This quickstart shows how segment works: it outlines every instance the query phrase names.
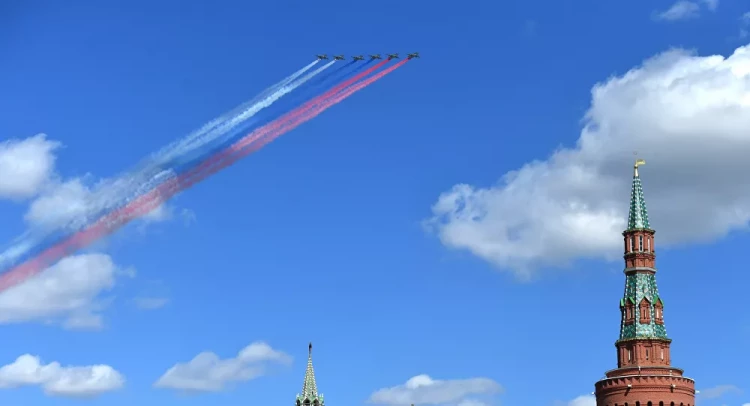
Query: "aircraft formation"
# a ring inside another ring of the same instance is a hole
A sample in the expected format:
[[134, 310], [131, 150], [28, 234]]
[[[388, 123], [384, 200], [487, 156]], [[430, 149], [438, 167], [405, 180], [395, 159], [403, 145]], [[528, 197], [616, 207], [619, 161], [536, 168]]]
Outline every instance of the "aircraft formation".
[[[420, 58], [419, 52], [416, 52], [407, 54], [407, 59]], [[400, 58], [398, 53], [391, 54], [387, 54], [387, 58], [388, 60]], [[315, 56], [320, 60], [328, 60], [329, 58], [327, 54], [319, 54]], [[371, 60], [382, 59], [381, 54], [371, 54], [369, 56]], [[362, 55], [356, 55], [351, 58], [355, 61], [360, 61], [366, 58]], [[342, 60], [346, 59], [344, 55], [334, 55], [331, 59], [338, 60]]]

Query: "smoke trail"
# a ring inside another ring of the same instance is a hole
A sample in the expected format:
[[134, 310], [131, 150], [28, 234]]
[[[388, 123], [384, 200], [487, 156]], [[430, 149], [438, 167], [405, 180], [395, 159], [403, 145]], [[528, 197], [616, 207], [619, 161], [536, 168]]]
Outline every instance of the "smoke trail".
[[263, 91], [259, 95], [204, 125], [199, 129], [157, 151], [139, 163], [130, 171], [100, 182], [88, 196], [83, 212], [68, 221], [38, 229], [33, 229], [15, 240], [12, 245], [0, 252], [0, 270], [10, 266], [22, 257], [63, 231], [77, 230], [99, 217], [104, 213], [124, 204], [163, 181], [165, 176], [164, 167], [181, 158], [189, 161], [197, 158], [184, 155], [196, 155], [200, 147], [211, 141], [224, 136], [257, 111], [269, 105], [331, 66], [332, 62], [296, 81], [301, 76], [318, 64], [319, 60], [315, 60]]
[[176, 157], [197, 149], [211, 142], [219, 139], [233, 129], [238, 125], [256, 114], [261, 110], [268, 107], [283, 96], [289, 93], [333, 65], [337, 61], [333, 60], [298, 80], [284, 86], [267, 96], [262, 100], [254, 104], [240, 113], [227, 120], [211, 131], [193, 139], [187, 141], [178, 147], [161, 157], [157, 159], [157, 163], [163, 165]]
[[[378, 74], [340, 92], [325, 94], [336, 95], [328, 101], [316, 98], [317, 108], [313, 110], [306, 103], [306, 114], [294, 111], [279, 119], [289, 121], [290, 116], [296, 119], [294, 123], [284, 127], [275, 121], [250, 133], [237, 143], [239, 150], [233, 147], [208, 159], [209, 165], [202, 164], [192, 170], [166, 181], [147, 193], [137, 198], [127, 205], [110, 213], [90, 226], [76, 233], [31, 259], [5, 273], [0, 276], [0, 292], [24, 281], [45, 269], [63, 257], [89, 245], [95, 241], [114, 232], [134, 219], [148, 213], [173, 196], [264, 146], [279, 136], [309, 120], [363, 88], [406, 62], [406, 60]], [[248, 143], [245, 139], [258, 139], [257, 134], [271, 135], [263, 138], [261, 142], [256, 144]], [[352, 79], [337, 87], [343, 89]], [[382, 63], [372, 68], [374, 69], [384, 64]]]
[[169, 155], [173, 155], [172, 151], [182, 149], [187, 145], [191, 144], [194, 140], [203, 136], [230, 118], [239, 114], [266, 98], [279, 89], [287, 85], [299, 77], [320, 62], [320, 60], [315, 60], [304, 67], [293, 73], [275, 84], [270, 86], [250, 100], [242, 104], [214, 119], [199, 129], [180, 139], [173, 142], [151, 155], [152, 160], [157, 160], [161, 157]]
[[333, 71], [321, 76], [316, 82], [316, 84], [319, 83], [323, 82], [327, 79], [333, 76], [357, 62], [358, 61], [351, 61], [346, 64], [341, 66]]

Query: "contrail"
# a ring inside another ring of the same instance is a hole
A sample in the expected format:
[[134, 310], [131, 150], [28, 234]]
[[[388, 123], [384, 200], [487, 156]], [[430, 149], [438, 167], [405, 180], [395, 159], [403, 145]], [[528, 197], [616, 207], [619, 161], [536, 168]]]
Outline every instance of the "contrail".
[[386, 61], [360, 74], [287, 114], [255, 130], [238, 141], [229, 148], [210, 157], [204, 162], [192, 169], [168, 180], [123, 207], [108, 214], [93, 224], [63, 240], [34, 257], [0, 276], [0, 292], [12, 287], [45, 269], [66, 256], [117, 230], [134, 219], [146, 214], [173, 196], [246, 156], [258, 150], [283, 134], [312, 119], [324, 111], [404, 64], [405, 60], [357, 84], [350, 85], [384, 64]]

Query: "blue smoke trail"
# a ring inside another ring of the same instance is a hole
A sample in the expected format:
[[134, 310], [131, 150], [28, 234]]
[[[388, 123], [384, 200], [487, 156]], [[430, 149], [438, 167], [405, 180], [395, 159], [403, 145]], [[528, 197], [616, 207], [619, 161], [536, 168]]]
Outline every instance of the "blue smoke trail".
[[140, 195], [142, 190], [164, 174], [167, 169], [171, 166], [193, 161], [202, 155], [200, 149], [205, 145], [215, 142], [222, 145], [233, 138], [236, 128], [258, 111], [269, 106], [284, 95], [292, 91], [333, 65], [333, 61], [301, 78], [300, 77], [320, 61], [316, 60], [267, 89], [251, 100], [213, 120], [184, 138], [172, 143], [146, 158], [132, 170], [97, 185], [86, 203], [83, 212], [67, 222], [44, 228], [31, 229], [13, 241], [10, 246], [0, 253], [0, 270], [14, 264], [21, 258], [45, 245], [51, 240], [57, 240], [61, 234], [68, 234], [80, 229], [110, 211], [125, 204]]

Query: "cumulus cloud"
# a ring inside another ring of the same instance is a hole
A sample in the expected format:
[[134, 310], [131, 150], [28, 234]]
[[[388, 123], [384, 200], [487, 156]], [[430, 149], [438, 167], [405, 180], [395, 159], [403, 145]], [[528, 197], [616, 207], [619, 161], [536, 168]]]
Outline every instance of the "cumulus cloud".
[[502, 391], [501, 385], [488, 378], [475, 378], [451, 380], [435, 380], [424, 374], [413, 377], [403, 384], [387, 388], [380, 389], [373, 393], [368, 400], [369, 403], [388, 405], [432, 405], [455, 404], [466, 406], [474, 406], [484, 404], [484, 402], [474, 399], [479, 395], [485, 395], [494, 394]]
[[173, 366], [155, 382], [154, 387], [189, 392], [216, 392], [224, 390], [232, 383], [248, 381], [265, 375], [272, 364], [287, 364], [291, 362], [291, 357], [283, 352], [275, 350], [265, 342], [254, 342], [243, 349], [233, 358], [222, 359], [216, 354], [212, 352], [202, 352], [186, 363], [179, 363]]
[[106, 303], [101, 296], [115, 286], [117, 276], [127, 274], [133, 270], [123, 270], [117, 267], [108, 255], [100, 254], [84, 254], [65, 258], [46, 270], [22, 283], [0, 293], [0, 323], [4, 324], [31, 321], [54, 322], [62, 321], [65, 327], [77, 329], [88, 329], [100, 327], [102, 323], [101, 310], [105, 309]]
[[681, 0], [677, 0], [669, 9], [662, 11], [653, 13], [652, 17], [656, 20], [669, 21], [676, 21], [693, 19], [699, 17], [703, 6], [710, 11], [714, 11], [718, 8], [719, 0], [703, 0], [699, 1]]
[[[138, 181], [126, 178], [110, 180], [106, 179], [91, 184], [88, 176], [83, 178], [73, 178], [64, 182], [58, 182], [50, 183], [30, 205], [24, 217], [26, 221], [32, 229], [50, 230], [69, 229], [78, 229], [98, 219], [105, 213], [123, 204], [127, 200], [151, 188], [145, 186], [139, 193], [132, 184]], [[162, 201], [156, 201], [151, 210], [144, 212], [140, 219], [146, 223], [162, 222], [173, 218], [172, 208]]]
[[26, 354], [17, 358], [13, 363], [0, 367], [0, 389], [11, 389], [26, 386], [40, 386], [47, 395], [54, 396], [86, 398], [96, 397], [104, 393], [119, 389], [124, 386], [125, 380], [121, 373], [108, 365], [74, 366], [62, 366], [57, 362], [43, 364], [39, 357]]
[[6, 198], [16, 200], [30, 198], [37, 194], [53, 174], [55, 159], [54, 151], [61, 145], [57, 142], [48, 140], [43, 133], [35, 136], [21, 140], [13, 139], [0, 143], [0, 193], [0, 198]]
[[657, 242], [668, 245], [710, 241], [724, 236], [730, 231], [747, 229], [750, 211], [750, 162], [750, 46], [739, 48], [727, 58], [717, 55], [701, 57], [684, 50], [672, 50], [656, 56], [626, 73], [593, 86], [591, 104], [576, 146], [558, 150], [545, 160], [531, 162], [502, 176], [498, 184], [487, 187], [458, 184], [442, 194], [432, 208], [433, 216], [425, 222], [447, 247], [467, 250], [503, 269], [512, 269], [518, 276], [527, 277], [540, 266], [565, 264], [576, 258], [616, 259], [622, 253], [621, 231], [625, 229], [634, 151], [649, 162], [641, 171], [652, 226], [657, 230]]

